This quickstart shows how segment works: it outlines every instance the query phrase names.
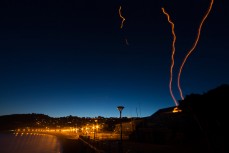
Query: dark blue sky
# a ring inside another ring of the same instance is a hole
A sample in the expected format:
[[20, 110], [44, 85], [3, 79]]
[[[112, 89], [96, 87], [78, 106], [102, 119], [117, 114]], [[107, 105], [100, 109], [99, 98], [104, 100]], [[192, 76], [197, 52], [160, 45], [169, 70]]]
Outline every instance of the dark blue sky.
[[[199, 24], [209, 5], [211, 0], [188, 0], [184, 1], [176, 0], [171, 1], [163, 0], [143, 0], [139, 1], [127, 0], [86, 0], [82, 1], [72, 0], [19, 0], [1, 0], [0, 5], [0, 115], [23, 113], [43, 113], [54, 117], [67, 115], [91, 117], [101, 116], [108, 117], [118, 117], [120, 112], [115, 108], [119, 105], [124, 105], [123, 115], [128, 117], [139, 116], [149, 116], [159, 109], [175, 105], [169, 93], [169, 75], [172, 39], [171, 28], [165, 16], [161, 11], [161, 7], [165, 8], [175, 24], [175, 30], [177, 37], [175, 60], [173, 90], [176, 98], [180, 100], [176, 83], [178, 70], [184, 57], [193, 44]], [[224, 83], [229, 83], [228, 37], [229, 33], [228, 10], [228, 0], [217, 0], [214, 4], [211, 12], [204, 25], [197, 48], [188, 60], [181, 76], [181, 84], [185, 96], [192, 93], [203, 93]], [[119, 5], [122, 5], [123, 15], [126, 19], [123, 29], [120, 29], [121, 20], [118, 14]], [[125, 45], [125, 39], [129, 41], [129, 45]]]

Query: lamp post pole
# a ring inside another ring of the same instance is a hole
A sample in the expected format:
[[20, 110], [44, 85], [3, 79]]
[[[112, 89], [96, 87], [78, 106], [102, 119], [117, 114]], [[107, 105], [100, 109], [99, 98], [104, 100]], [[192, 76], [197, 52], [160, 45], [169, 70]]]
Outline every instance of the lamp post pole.
[[93, 125], [94, 138], [95, 141], [95, 125]]
[[121, 121], [122, 117], [122, 111], [124, 108], [124, 106], [118, 106], [117, 109], [119, 110], [120, 114], [120, 153], [122, 153], [122, 119]]
[[94, 140], [96, 136], [96, 132], [98, 132], [97, 128], [98, 130], [98, 120], [95, 120], [95, 124], [96, 123], [94, 127]]

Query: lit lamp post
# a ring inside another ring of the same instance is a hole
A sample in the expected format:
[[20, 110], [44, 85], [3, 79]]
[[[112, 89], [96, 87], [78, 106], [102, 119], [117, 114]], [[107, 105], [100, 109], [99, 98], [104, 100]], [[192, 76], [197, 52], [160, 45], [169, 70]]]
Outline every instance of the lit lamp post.
[[122, 111], [124, 108], [124, 106], [118, 106], [117, 109], [119, 110], [120, 114], [120, 153], [122, 153], [122, 120], [121, 122], [122, 115]]
[[93, 125], [94, 138], [95, 141], [95, 126]]
[[95, 133], [96, 135], [95, 131], [96, 133], [96, 127], [98, 130], [97, 126], [98, 128], [97, 121], [96, 119], [95, 121], [96, 125], [93, 126], [94, 132], [94, 141], [96, 136]]

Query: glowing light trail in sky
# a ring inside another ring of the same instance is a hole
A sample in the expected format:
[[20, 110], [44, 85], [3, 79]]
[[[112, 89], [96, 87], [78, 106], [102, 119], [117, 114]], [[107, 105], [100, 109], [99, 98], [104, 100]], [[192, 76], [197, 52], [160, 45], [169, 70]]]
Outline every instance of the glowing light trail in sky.
[[166, 9], [162, 8], [163, 13], [167, 16], [167, 19], [170, 24], [171, 25], [173, 38], [172, 47], [171, 63], [170, 72], [170, 79], [169, 84], [170, 94], [176, 106], [178, 106], [178, 103], [174, 96], [172, 89], [172, 84], [173, 74], [174, 60], [175, 50], [176, 36], [174, 28], [175, 27], [173, 22], [171, 21], [170, 16], [165, 10]]
[[129, 45], [129, 43], [127, 39], [125, 39], [126, 45]]
[[204, 22], [208, 16], [212, 8], [214, 1], [215, 0], [211, 0], [211, 2], [208, 9], [206, 13], [201, 21], [200, 26], [199, 25], [197, 36], [195, 41], [192, 47], [187, 54], [184, 59], [180, 67], [178, 75], [178, 87], [182, 101], [184, 98], [183, 94], [180, 84], [180, 79], [181, 75], [184, 65], [189, 57], [192, 53], [196, 47], [198, 43], [200, 36], [202, 27]]
[[[126, 20], [125, 17], [122, 16], [122, 7], [121, 4], [118, 11], [119, 15], [119, 16], [122, 20], [120, 27], [120, 29], [122, 29], [125, 21]], [[125, 37], [125, 43], [128, 47], [129, 44], [127, 39]]]
[[119, 10], [119, 15], [122, 20], [120, 27], [122, 30], [123, 26], [123, 25], [126, 19], [123, 17], [121, 11], [122, 13], [122, 7], [120, 5]]

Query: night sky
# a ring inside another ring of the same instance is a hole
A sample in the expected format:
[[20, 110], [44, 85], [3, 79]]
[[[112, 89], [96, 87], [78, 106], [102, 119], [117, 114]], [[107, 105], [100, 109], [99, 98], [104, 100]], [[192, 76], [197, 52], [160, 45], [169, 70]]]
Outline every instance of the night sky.
[[[175, 106], [169, 92], [169, 72], [171, 61], [172, 38], [171, 27], [161, 9], [164, 7], [175, 24], [175, 31], [177, 36], [175, 60], [173, 83], [173, 91], [177, 100], [181, 100], [177, 86], [177, 74], [182, 61], [194, 42], [200, 22], [210, 4], [210, 0], [99, 0], [7, 0], [1, 0], [0, 5], [0, 115], [32, 113], [39, 113], [46, 114], [52, 117], [58, 117], [71, 115], [82, 117], [95, 117], [99, 116], [110, 117], [118, 117], [119, 113], [116, 107], [120, 105], [124, 105], [123, 116], [130, 117], [144, 117], [152, 114], [159, 109], [167, 107]], [[228, 0], [215, 0], [213, 7], [203, 26], [200, 40], [195, 50], [188, 60], [181, 76], [181, 84], [184, 96], [194, 93], [201, 94], [222, 84], [229, 83], [229, 41]], [[120, 4], [122, 8], [122, 15], [126, 18], [123, 28], [120, 30], [121, 19], [118, 13]], [[128, 40], [129, 46], [124, 40]]]

